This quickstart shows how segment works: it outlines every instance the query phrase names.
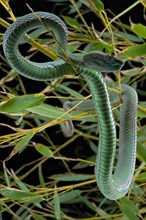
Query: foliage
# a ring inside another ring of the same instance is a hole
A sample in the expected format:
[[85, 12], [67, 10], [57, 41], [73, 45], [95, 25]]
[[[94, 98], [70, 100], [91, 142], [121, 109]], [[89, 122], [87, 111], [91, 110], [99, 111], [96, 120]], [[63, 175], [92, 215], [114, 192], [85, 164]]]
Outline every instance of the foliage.
[[[1, 196], [0, 201], [0, 219], [6, 219], [3, 217], [7, 214], [14, 219], [36, 220], [55, 219], [88, 219], [92, 220], [99, 219], [129, 219], [133, 220], [144, 219], [146, 216], [145, 202], [146, 190], [146, 125], [144, 125], [144, 120], [146, 116], [146, 93], [143, 89], [146, 82], [146, 76], [145, 67], [146, 61], [144, 57], [146, 53], [146, 29], [144, 25], [140, 23], [136, 24], [131, 21], [129, 25], [121, 22], [120, 17], [139, 4], [142, 4], [145, 8], [145, 1], [137, 1], [119, 14], [115, 16], [111, 13], [107, 14], [103, 4], [100, 0], [88, 1], [81, 0], [60, 1], [54, 0], [54, 2], [68, 2], [67, 7], [70, 6], [69, 16], [62, 16], [69, 29], [69, 36], [68, 49], [73, 52], [80, 52], [85, 53], [92, 50], [99, 50], [108, 53], [113, 53], [125, 62], [126, 64], [121, 72], [111, 74], [106, 77], [108, 89], [117, 92], [115, 88], [120, 82], [128, 84], [136, 89], [139, 96], [138, 108], [138, 129], [137, 160], [133, 184], [128, 195], [117, 201], [110, 201], [102, 196], [97, 187], [93, 171], [94, 167], [98, 141], [95, 112], [82, 112], [72, 111], [63, 113], [62, 105], [65, 100], [81, 100], [86, 96], [90, 97], [90, 93], [84, 81], [77, 77], [73, 77], [66, 76], [62, 79], [56, 80], [52, 82], [44, 82], [42, 91], [38, 86], [37, 94], [27, 94], [26, 87], [22, 79], [14, 70], [9, 68], [6, 63], [4, 57], [1, 57], [1, 70], [6, 74], [0, 79], [1, 90], [0, 97], [1, 101], [0, 108], [1, 116], [7, 118], [6, 122], [0, 123], [0, 130], [4, 132], [0, 137], [1, 152], [6, 151], [10, 153], [3, 160], [3, 168], [0, 179], [0, 192]], [[28, 43], [32, 45], [27, 53], [32, 57], [39, 51], [53, 59], [57, 58], [54, 52], [54, 42], [43, 28], [35, 31], [29, 35], [34, 39], [30, 39]], [[70, 138], [64, 137], [60, 129], [60, 124], [69, 118], [75, 121], [75, 134]], [[98, 31], [95, 23], [89, 23], [83, 16], [88, 14], [91, 15], [100, 22], [103, 28], [101, 32]], [[7, 1], [1, 0], [0, 2], [14, 21], [16, 19]], [[120, 102], [113, 110], [115, 116], [117, 128], [119, 126], [119, 108]], [[32, 161], [22, 164], [20, 158], [27, 155], [32, 156]], [[11, 160], [20, 162], [16, 169], [8, 165]], [[8, 27], [10, 23], [0, 18], [1, 25]], [[36, 184], [28, 180], [31, 175], [38, 180]], [[50, 104], [50, 100], [56, 100], [60, 108]], [[53, 168], [53, 164], [57, 165], [56, 171]], [[35, 152], [37, 156], [34, 160], [33, 153]], [[42, 39], [40, 35], [46, 36]], [[53, 132], [53, 137], [49, 134]], [[80, 146], [82, 142], [84, 146]]]

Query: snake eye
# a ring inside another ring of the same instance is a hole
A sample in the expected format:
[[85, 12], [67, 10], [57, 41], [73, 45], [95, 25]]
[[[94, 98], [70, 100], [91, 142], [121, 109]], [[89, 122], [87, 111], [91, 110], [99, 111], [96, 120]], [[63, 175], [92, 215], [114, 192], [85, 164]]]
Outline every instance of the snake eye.
[[107, 54], [107, 58], [112, 59], [113, 57], [113, 55], [109, 54]]

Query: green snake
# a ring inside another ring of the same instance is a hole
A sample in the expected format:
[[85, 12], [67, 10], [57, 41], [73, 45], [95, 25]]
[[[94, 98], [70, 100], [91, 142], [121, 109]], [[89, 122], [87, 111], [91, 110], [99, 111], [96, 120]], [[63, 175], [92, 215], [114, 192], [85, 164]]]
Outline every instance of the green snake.
[[[119, 152], [117, 165], [113, 175], [113, 168], [116, 146], [116, 131], [115, 122], [113, 117], [112, 110], [106, 85], [104, 78], [101, 72], [114, 72], [120, 70], [123, 64], [123, 62], [117, 58], [111, 55], [96, 51], [90, 52], [84, 55], [70, 53], [66, 48], [67, 40], [68, 39], [67, 28], [63, 21], [57, 16], [53, 14], [44, 12], [37, 12], [28, 14], [17, 19], [5, 32], [3, 40], [3, 48], [5, 56], [10, 66], [16, 70], [20, 74], [28, 78], [41, 81], [56, 79], [61, 77], [64, 75], [78, 75], [83, 77], [89, 86], [92, 96], [95, 109], [98, 116], [98, 121], [100, 133], [100, 138], [95, 168], [95, 174], [97, 183], [100, 190], [104, 196], [111, 200], [116, 200], [124, 196], [128, 191], [131, 185], [133, 175], [135, 166], [136, 152], [137, 130], [136, 126], [137, 102], [137, 95], [134, 89], [127, 85], [122, 84], [121, 87], [123, 95], [123, 101], [120, 127], [119, 142]], [[57, 54], [60, 59], [51, 62], [41, 63], [32, 62], [21, 55], [18, 49], [18, 46], [22, 38], [27, 32], [43, 26], [52, 31], [55, 41], [55, 49]]]

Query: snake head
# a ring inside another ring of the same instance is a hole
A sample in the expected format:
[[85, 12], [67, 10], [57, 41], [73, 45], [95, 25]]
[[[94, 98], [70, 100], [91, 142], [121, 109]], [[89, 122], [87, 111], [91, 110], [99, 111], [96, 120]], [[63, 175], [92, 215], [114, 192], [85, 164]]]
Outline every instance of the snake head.
[[117, 71], [121, 69], [123, 65], [123, 62], [114, 56], [110, 54], [106, 54], [102, 52], [96, 51], [92, 52], [90, 52], [87, 54], [83, 56], [83, 60], [86, 66], [90, 68], [96, 69], [97, 71], [104, 72], [112, 72]]

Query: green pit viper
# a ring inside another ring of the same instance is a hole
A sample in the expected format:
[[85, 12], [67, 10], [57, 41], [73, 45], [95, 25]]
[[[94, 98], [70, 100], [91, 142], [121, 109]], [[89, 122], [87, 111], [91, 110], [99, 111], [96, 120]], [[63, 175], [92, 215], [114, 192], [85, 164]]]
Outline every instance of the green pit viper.
[[[97, 114], [100, 133], [100, 138], [97, 156], [95, 166], [95, 174], [97, 183], [100, 190], [105, 197], [111, 200], [116, 200], [124, 196], [128, 191], [131, 185], [133, 175], [135, 166], [137, 134], [136, 122], [137, 106], [137, 93], [133, 88], [125, 84], [121, 84], [121, 88], [123, 95], [122, 115], [121, 116], [119, 140], [119, 152], [117, 165], [113, 174], [113, 168], [116, 146], [116, 129], [106, 84], [101, 72], [112, 72], [119, 71], [124, 63], [120, 60], [112, 55], [96, 51], [90, 52], [84, 55], [73, 54], [67, 51], [66, 47], [68, 36], [67, 28], [63, 21], [57, 16], [53, 14], [44, 12], [37, 12], [28, 14], [17, 19], [6, 31], [3, 38], [3, 48], [5, 56], [10, 66], [16, 70], [20, 74], [28, 78], [41, 81], [51, 80], [59, 78], [65, 75], [78, 75], [83, 77], [89, 86], [92, 96], [94, 106]], [[18, 48], [19, 43], [24, 35], [25, 34], [37, 28], [42, 27], [42, 25], [51, 31], [55, 39], [55, 46], [57, 55], [60, 59], [52, 62], [40, 63], [32, 62], [21, 55]]]

